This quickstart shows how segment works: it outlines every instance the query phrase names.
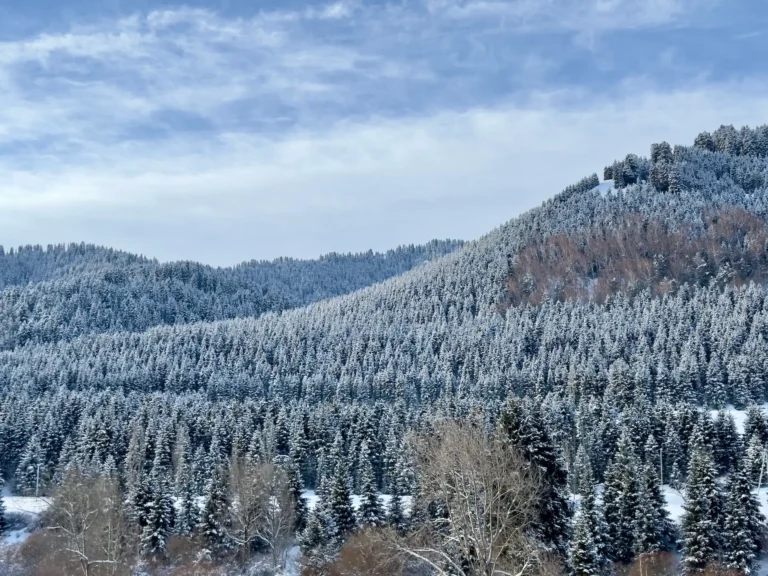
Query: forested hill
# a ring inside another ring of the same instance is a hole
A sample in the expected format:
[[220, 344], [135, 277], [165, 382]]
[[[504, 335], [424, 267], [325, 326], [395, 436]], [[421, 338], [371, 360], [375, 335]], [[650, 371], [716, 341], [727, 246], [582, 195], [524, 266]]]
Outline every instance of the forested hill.
[[216, 268], [192, 262], [162, 263], [125, 252], [84, 244], [48, 246], [26, 246], [6, 252], [0, 247], [0, 344], [1, 349], [11, 349], [23, 344], [52, 342], [85, 334], [122, 331], [143, 331], [153, 326], [253, 316], [269, 311], [276, 312], [350, 292], [400, 274], [428, 261], [451, 252], [462, 245], [461, 241], [437, 240], [421, 246], [403, 246], [385, 253], [329, 254], [314, 260], [283, 258], [272, 261], [251, 261], [229, 268]]
[[[366, 491], [375, 508], [378, 494], [411, 495], [419, 484], [405, 439], [409, 431], [426, 432], [445, 419], [476, 422], [482, 430], [500, 432], [541, 475], [546, 496], [540, 499], [534, 521], [535, 543], [564, 560], [570, 550], [577, 574], [599, 574], [594, 563], [629, 562], [637, 555], [674, 548], [658, 482], [686, 488], [691, 506], [680, 529], [686, 562], [700, 570], [712, 560], [747, 553], [739, 573], [748, 574], [760, 547], [750, 487], [762, 474], [768, 439], [767, 418], [753, 405], [741, 434], [727, 412], [713, 420], [707, 408], [746, 407], [768, 398], [768, 315], [766, 218], [768, 214], [768, 128], [740, 131], [725, 127], [697, 138], [694, 146], [653, 145], [649, 159], [630, 155], [606, 168], [607, 183], [592, 175], [480, 239], [383, 282], [300, 308], [253, 317], [155, 327], [145, 331], [88, 335], [0, 352], [0, 467], [16, 490], [33, 493], [39, 469], [44, 493], [52, 490], [71, 467], [125, 480], [126, 507], [137, 532], [154, 534], [145, 499], [174, 496], [187, 503], [204, 493], [205, 511], [214, 505], [229, 457], [246, 455], [251, 462], [279, 462], [290, 471], [295, 495], [302, 486], [316, 490], [319, 499], [301, 539], [304, 554], [337, 553], [347, 536], [367, 519], [352, 517], [349, 490]], [[604, 483], [600, 524], [577, 525], [572, 543], [570, 491], [594, 496], [596, 483]], [[181, 532], [207, 538], [220, 533], [210, 514]], [[591, 566], [584, 569], [573, 547], [586, 537]], [[431, 522], [438, 508], [415, 510], [412, 523]], [[401, 508], [391, 506], [390, 523], [407, 531]], [[720, 527], [747, 521], [749, 528], [720, 536]], [[702, 541], [711, 543], [698, 552], [690, 544]]]

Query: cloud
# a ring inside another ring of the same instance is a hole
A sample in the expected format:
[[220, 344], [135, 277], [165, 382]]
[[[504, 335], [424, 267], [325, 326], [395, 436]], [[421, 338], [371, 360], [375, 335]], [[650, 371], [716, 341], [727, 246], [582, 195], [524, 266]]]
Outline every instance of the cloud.
[[617, 51], [615, 63], [596, 70], [591, 54], [573, 47], [573, 38], [587, 31], [620, 31], [622, 46], [630, 46], [632, 29], [685, 25], [706, 0], [551, 0], [531, 1], [431, 0], [384, 5], [342, 2], [233, 17], [205, 9], [175, 8], [117, 19], [75, 23], [65, 30], [0, 43], [0, 242], [6, 244], [92, 241], [167, 259], [187, 258], [227, 264], [256, 257], [313, 256], [326, 251], [377, 249], [439, 237], [474, 238], [627, 152], [645, 153], [652, 141], [690, 142], [698, 131], [725, 123], [751, 123], [766, 116], [765, 85], [760, 79], [704, 84], [686, 69], [686, 50], [673, 48], [675, 83], [646, 73], [630, 50], [631, 75]]
[[198, 258], [224, 265], [252, 257], [269, 257], [285, 254], [308, 256], [331, 250], [375, 248], [445, 236], [474, 238], [525, 209], [530, 208], [577, 179], [630, 152], [646, 154], [651, 141], [691, 142], [697, 132], [729, 121], [738, 125], [765, 117], [768, 107], [765, 86], [739, 85], [669, 93], [649, 92], [630, 94], [620, 100], [562, 107], [559, 95], [542, 97], [523, 107], [515, 105], [436, 114], [417, 119], [376, 121], [341, 125], [315, 132], [296, 131], [276, 139], [236, 133], [220, 135], [216, 143], [198, 147], [182, 141], [159, 142], [139, 150], [120, 147], [106, 152], [97, 163], [9, 174], [0, 201], [0, 223], [8, 241], [33, 240], [42, 242], [81, 239], [115, 245], [165, 258]]

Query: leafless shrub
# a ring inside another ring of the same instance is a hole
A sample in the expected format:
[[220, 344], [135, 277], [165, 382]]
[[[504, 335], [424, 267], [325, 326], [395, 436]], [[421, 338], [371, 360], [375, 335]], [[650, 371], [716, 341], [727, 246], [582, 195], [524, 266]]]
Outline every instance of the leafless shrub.
[[56, 537], [54, 546], [56, 553], [62, 555], [65, 565], [76, 568], [78, 573], [88, 576], [116, 576], [128, 571], [125, 563], [126, 547], [126, 530], [122, 509], [122, 496], [116, 481], [108, 478], [90, 476], [73, 469], [67, 475], [54, 496], [53, 503], [48, 517], [47, 528]]
[[254, 464], [247, 461], [235, 459], [232, 463], [230, 477], [232, 498], [231, 525], [228, 531], [228, 537], [238, 546], [240, 559], [244, 561], [249, 555], [254, 544], [259, 543], [269, 550], [274, 568], [283, 568], [285, 561], [285, 555], [293, 542], [293, 529], [295, 522], [295, 505], [287, 475], [282, 469], [270, 463], [262, 464]]
[[487, 576], [504, 576], [542, 573], [548, 564], [529, 534], [536, 517], [536, 506], [540, 492], [540, 483], [535, 473], [527, 467], [519, 454], [507, 447], [496, 437], [486, 435], [482, 430], [452, 422], [447, 422], [437, 427], [434, 433], [416, 438], [413, 443], [418, 471], [420, 497], [427, 520], [419, 524], [415, 531], [402, 538], [390, 533], [389, 542], [392, 549], [432, 568], [437, 575], [459, 573]]

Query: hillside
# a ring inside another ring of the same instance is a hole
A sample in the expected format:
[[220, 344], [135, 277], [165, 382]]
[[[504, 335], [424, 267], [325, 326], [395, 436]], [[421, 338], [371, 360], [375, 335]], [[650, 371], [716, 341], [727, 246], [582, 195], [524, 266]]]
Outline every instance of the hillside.
[[[545, 493], [533, 528], [538, 545], [562, 559], [569, 553], [572, 509], [567, 492], [593, 493], [595, 483], [604, 483], [605, 523], [617, 541], [600, 553], [608, 560], [630, 563], [638, 551], [634, 523], [643, 498], [664, 499], [654, 491], [660, 482], [695, 493], [701, 475], [731, 479], [742, 473], [748, 485], [762, 476], [762, 457], [768, 444], [768, 420], [754, 405], [768, 398], [768, 298], [767, 287], [768, 148], [762, 146], [766, 128], [738, 132], [725, 127], [689, 146], [654, 145], [649, 159], [628, 156], [605, 171], [616, 187], [607, 193], [594, 174], [537, 207], [454, 251], [434, 245], [435, 259], [382, 282], [299, 308], [240, 318], [152, 327], [144, 332], [121, 331], [16, 347], [0, 354], [0, 466], [19, 492], [30, 493], [38, 463], [46, 490], [53, 490], [69, 465], [125, 479], [129, 505], [141, 508], [140, 489], [150, 479], [167, 492], [182, 471], [192, 479], [173, 488], [174, 494], [205, 495], [231, 454], [288, 465], [297, 495], [302, 484], [330, 500], [330, 490], [377, 491], [400, 496], [413, 493], [419, 486], [406, 440], [410, 431], [430, 431], [444, 419], [457, 419], [499, 432], [545, 475]], [[652, 541], [668, 551], [674, 539], [659, 516]], [[730, 404], [748, 411], [741, 432], [726, 411], [709, 414]], [[611, 497], [632, 492], [634, 508], [610, 511]], [[332, 290], [298, 289], [297, 302]], [[323, 547], [303, 542], [306, 555]]]
[[29, 343], [53, 342], [86, 334], [123, 331], [142, 331], [154, 326], [254, 316], [270, 311], [277, 312], [359, 289], [399, 274], [456, 249], [462, 242], [448, 240], [431, 242], [422, 246], [403, 246], [385, 253], [329, 254], [315, 260], [278, 259], [273, 261], [250, 261], [231, 268], [215, 268], [191, 262], [161, 263], [128, 253], [82, 244], [42, 247], [28, 246], [7, 252], [0, 250], [0, 349], [10, 349]]

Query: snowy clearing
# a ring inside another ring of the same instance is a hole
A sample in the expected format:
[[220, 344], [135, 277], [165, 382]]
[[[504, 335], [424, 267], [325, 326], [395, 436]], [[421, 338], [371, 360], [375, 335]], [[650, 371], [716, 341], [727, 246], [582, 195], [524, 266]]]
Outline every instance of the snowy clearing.
[[5, 507], [7, 513], [15, 514], [38, 517], [49, 508], [51, 504], [51, 500], [47, 498], [42, 498], [18, 496], [3, 496], [3, 500]]
[[604, 197], [611, 191], [615, 189], [614, 182], [613, 180], [607, 180], [602, 182], [596, 187], [592, 190], [599, 192], [600, 196]]
[[[723, 410], [727, 413], [732, 414], [738, 433], [743, 434], [746, 417], [746, 410], [739, 410], [730, 405], [729, 405]], [[710, 410], [709, 412], [712, 419], [716, 419], [718, 414], [719, 410]], [[760, 407], [763, 413], [768, 413], [768, 403], [763, 403]]]

